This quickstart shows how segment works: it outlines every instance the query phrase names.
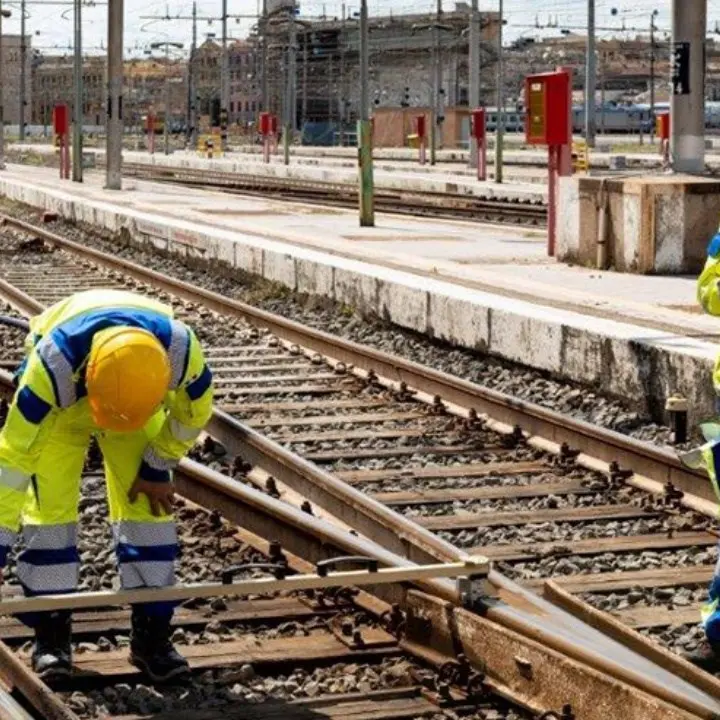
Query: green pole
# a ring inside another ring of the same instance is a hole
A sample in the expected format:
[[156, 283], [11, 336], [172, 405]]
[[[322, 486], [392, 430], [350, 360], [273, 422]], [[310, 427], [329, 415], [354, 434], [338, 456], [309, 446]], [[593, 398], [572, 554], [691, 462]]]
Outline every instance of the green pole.
[[370, 120], [359, 120], [357, 126], [357, 131], [359, 146], [359, 170], [360, 190], [359, 197], [360, 223], [361, 227], [371, 227], [375, 226], [374, 211], [374, 191], [372, 145], [372, 128]]
[[359, 117], [357, 125], [358, 158], [359, 172], [359, 211], [361, 227], [374, 227], [375, 223], [374, 210], [374, 195], [372, 141], [372, 125], [370, 120], [369, 103], [369, 36], [367, 0], [361, 0], [360, 17], [360, 90]]

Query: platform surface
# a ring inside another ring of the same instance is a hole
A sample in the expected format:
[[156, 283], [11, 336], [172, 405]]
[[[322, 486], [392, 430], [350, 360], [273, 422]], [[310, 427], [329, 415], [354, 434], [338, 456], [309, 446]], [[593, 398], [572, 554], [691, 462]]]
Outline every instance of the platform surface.
[[711, 339], [720, 334], [720, 321], [701, 314], [695, 298], [695, 278], [642, 276], [598, 271], [559, 263], [547, 256], [545, 232], [457, 221], [418, 219], [379, 214], [375, 228], [360, 228], [356, 211], [266, 199], [230, 196], [220, 193], [127, 179], [121, 192], [103, 189], [104, 174], [97, 171], [86, 172], [84, 183], [59, 182], [57, 169], [9, 165], [3, 176], [75, 197], [111, 204], [170, 219], [195, 223], [301, 246], [386, 267], [408, 271], [540, 305], [585, 313], [592, 317], [619, 320], [680, 335]]

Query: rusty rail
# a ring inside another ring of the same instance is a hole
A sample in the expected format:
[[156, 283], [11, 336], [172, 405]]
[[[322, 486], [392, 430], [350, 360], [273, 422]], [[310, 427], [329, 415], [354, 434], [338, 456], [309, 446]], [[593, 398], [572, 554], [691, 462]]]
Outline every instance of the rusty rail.
[[[661, 464], [675, 458], [651, 447], [525, 403], [521, 403], [453, 377], [317, 331], [208, 291], [200, 289], [99, 251], [90, 249], [24, 222], [9, 219], [12, 224], [49, 242], [116, 270], [121, 269], [139, 281], [149, 283], [182, 298], [203, 304], [218, 312], [238, 316], [269, 329], [289, 342], [296, 342], [311, 350], [390, 378], [440, 395], [454, 404], [491, 411], [496, 421], [515, 420], [527, 429], [528, 423], [548, 429], [549, 443], [558, 443], [566, 437], [561, 432], [573, 432], [590, 447], [604, 448], [600, 440], [607, 435], [612, 448], [622, 448], [631, 456]], [[654, 688], [655, 697], [671, 698], [670, 702], [701, 717], [714, 717], [720, 706], [696, 688], [666, 687], [672, 675], [661, 681], [662, 671], [630, 653], [623, 654], [631, 667], [624, 667], [622, 646], [610, 643], [578, 621], [494, 572], [492, 579], [500, 590], [503, 602], [488, 609], [487, 618], [510, 632], [515, 631], [528, 640], [534, 638], [546, 647], [638, 688]], [[392, 524], [388, 526], [388, 511], [359, 493], [350, 494], [344, 484], [281, 448], [270, 448], [266, 439], [246, 429], [239, 430], [237, 421], [217, 412], [211, 430], [225, 438], [240, 455], [271, 463], [287, 484], [303, 493], [316, 492], [314, 500], [353, 527], [362, 522], [364, 532], [374, 537], [373, 532], [401, 535], [411, 553], [416, 552], [447, 560], [465, 555], [451, 546], [440, 548], [438, 539], [412, 523], [392, 514]], [[217, 499], [229, 490], [211, 482], [204, 484]], [[204, 504], [225, 511], [228, 505], [228, 500]], [[285, 537], [294, 535], [297, 528], [285, 525]], [[253, 524], [247, 514], [237, 522]], [[448, 553], [451, 557], [432, 555], [439, 550]]]

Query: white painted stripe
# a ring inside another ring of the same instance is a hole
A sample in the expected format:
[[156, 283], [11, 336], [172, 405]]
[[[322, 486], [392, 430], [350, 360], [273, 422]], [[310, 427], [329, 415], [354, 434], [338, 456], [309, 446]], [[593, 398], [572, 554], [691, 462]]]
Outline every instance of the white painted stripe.
[[52, 565], [33, 565], [19, 561], [17, 565], [17, 576], [20, 581], [33, 592], [37, 593], [58, 592], [73, 589], [77, 586], [78, 580], [79, 563], [71, 563]]
[[141, 587], [165, 587], [174, 585], [175, 581], [174, 563], [166, 561], [147, 561], [149, 562], [124, 563], [120, 565], [120, 578], [123, 589], [133, 589]]
[[67, 548], [76, 546], [77, 531], [77, 527], [76, 523], [65, 523], [67, 524], [43, 525], [33, 525], [25, 524], [22, 531], [23, 537], [27, 545], [28, 549], [41, 550], [50, 550]]
[[0, 466], [0, 485], [20, 492], [25, 491], [29, 487], [31, 476], [19, 470], [4, 466]]
[[180, 442], [185, 442], [194, 441], [199, 436], [202, 431], [202, 428], [191, 427], [174, 418], [170, 418], [170, 429], [173, 436], [176, 439]]
[[132, 545], [138, 547], [148, 547], [177, 544], [178, 540], [176, 527], [174, 522], [146, 522], [122, 521], [113, 525], [113, 536], [116, 544], [120, 543]]

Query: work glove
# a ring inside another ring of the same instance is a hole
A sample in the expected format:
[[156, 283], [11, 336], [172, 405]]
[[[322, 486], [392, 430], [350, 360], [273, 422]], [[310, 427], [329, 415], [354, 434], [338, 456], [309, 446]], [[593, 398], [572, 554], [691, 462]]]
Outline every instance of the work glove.
[[165, 514], [169, 515], [172, 514], [172, 503], [174, 496], [174, 486], [172, 482], [149, 482], [138, 477], [133, 484], [128, 493], [129, 502], [134, 504], [140, 494], [145, 494], [149, 501], [152, 514], [157, 517]]

